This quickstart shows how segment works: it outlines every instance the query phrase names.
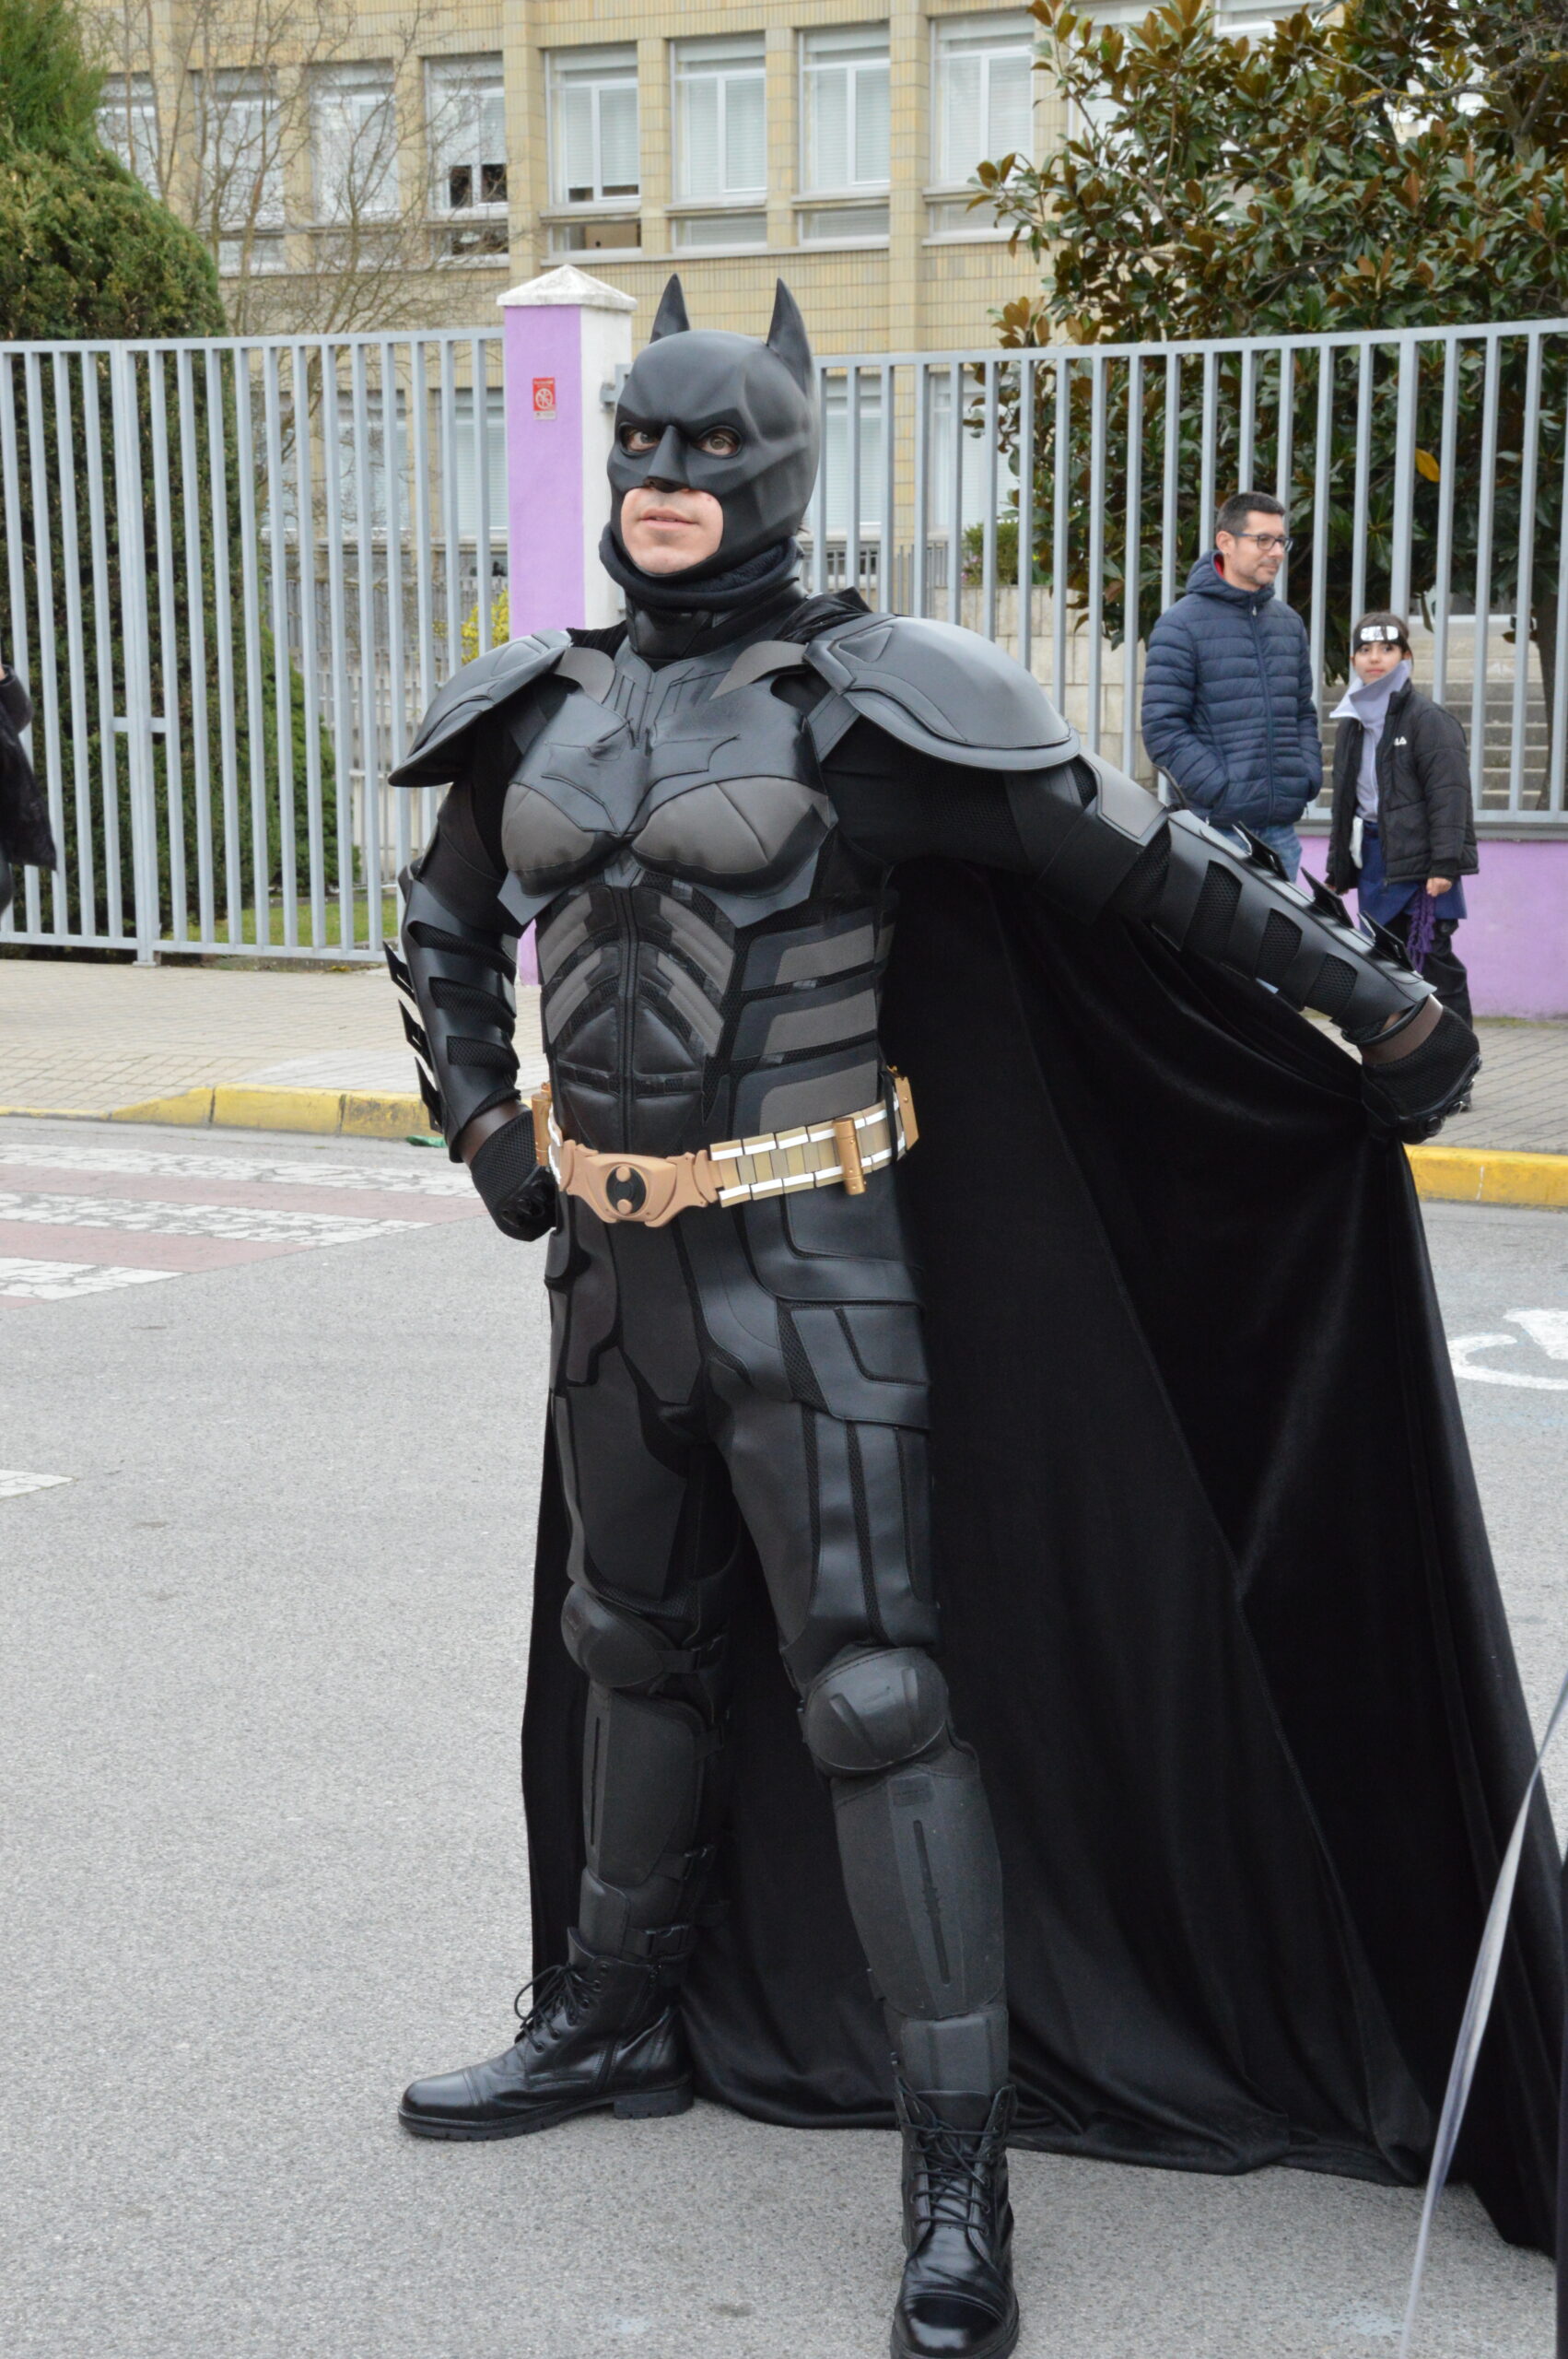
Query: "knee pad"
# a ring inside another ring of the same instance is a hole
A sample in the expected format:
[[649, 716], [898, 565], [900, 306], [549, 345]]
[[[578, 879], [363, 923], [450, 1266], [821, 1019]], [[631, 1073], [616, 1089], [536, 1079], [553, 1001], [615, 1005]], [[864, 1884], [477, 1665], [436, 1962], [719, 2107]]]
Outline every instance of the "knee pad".
[[839, 1656], [810, 1685], [802, 1708], [802, 1727], [807, 1745], [817, 1766], [831, 1777], [872, 1777], [916, 1758], [944, 1737], [949, 1720], [946, 1682], [932, 1658], [916, 1648], [871, 1649]]
[[648, 1685], [689, 1666], [689, 1656], [669, 1646], [656, 1626], [627, 1611], [612, 1605], [576, 1582], [569, 1589], [560, 1615], [563, 1636], [569, 1656], [594, 1684], [609, 1688], [626, 1689]]

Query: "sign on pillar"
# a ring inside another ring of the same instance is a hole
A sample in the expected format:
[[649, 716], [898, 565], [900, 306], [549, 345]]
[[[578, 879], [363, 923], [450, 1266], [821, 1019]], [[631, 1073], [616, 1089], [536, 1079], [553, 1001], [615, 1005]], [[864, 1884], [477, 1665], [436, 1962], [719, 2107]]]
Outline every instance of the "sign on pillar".
[[568, 264], [545, 273], [497, 298], [504, 311], [504, 380], [508, 468], [509, 634], [514, 639], [540, 628], [604, 628], [619, 618], [619, 596], [598, 562], [598, 545], [608, 512], [607, 464], [614, 417], [602, 393], [630, 359], [633, 297]]

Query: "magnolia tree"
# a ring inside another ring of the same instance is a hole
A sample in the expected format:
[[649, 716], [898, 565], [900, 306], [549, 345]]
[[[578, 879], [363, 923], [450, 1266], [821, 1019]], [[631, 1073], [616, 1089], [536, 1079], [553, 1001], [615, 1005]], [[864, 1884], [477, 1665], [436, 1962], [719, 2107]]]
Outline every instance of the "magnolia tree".
[[[1568, 300], [1568, 0], [1359, 0], [1292, 17], [1260, 40], [1223, 37], [1204, 0], [1170, 0], [1136, 24], [1106, 27], [1059, 0], [1034, 0], [1042, 36], [1037, 65], [1067, 103], [1068, 135], [1037, 164], [1015, 154], [979, 166], [977, 198], [1040, 264], [1040, 288], [996, 315], [1005, 346], [1266, 336], [1561, 318]], [[1458, 364], [1450, 484], [1443, 484], [1443, 355], [1429, 346], [1418, 387], [1412, 483], [1396, 480], [1394, 355], [1375, 355], [1363, 501], [1356, 502], [1358, 373], [1340, 356], [1328, 414], [1328, 662], [1342, 676], [1356, 541], [1362, 541], [1368, 593], [1384, 594], [1400, 497], [1412, 504], [1411, 585], [1420, 593], [1437, 581], [1439, 528], [1446, 510], [1453, 580], [1476, 559], [1486, 405], [1485, 358], [1471, 344]], [[1288, 440], [1281, 452], [1279, 362], [1221, 361], [1215, 405], [1215, 485], [1230, 488], [1245, 446], [1252, 482], [1286, 491], [1297, 527], [1311, 527], [1318, 447], [1317, 359], [1296, 355], [1283, 405]], [[1184, 485], [1197, 480], [1199, 420], [1190, 405], [1167, 418], [1163, 371], [1151, 368], [1129, 421], [1128, 365], [1112, 362], [1105, 399], [1110, 436], [1105, 506], [1135, 545], [1158, 538], [1169, 433]], [[1568, 375], [1560, 340], [1546, 341], [1539, 417], [1534, 573], [1528, 626], [1539, 648], [1550, 708], [1559, 629], [1558, 561]], [[1042, 533], [1033, 553], [1036, 579], [1050, 580], [1049, 488], [1060, 471], [1072, 511], [1065, 595], [1081, 604], [1087, 592], [1089, 380], [1074, 386], [1068, 447], [1060, 451], [1048, 383], [1033, 424]], [[1493, 604], [1515, 598], [1528, 388], [1527, 344], [1519, 337], [1499, 346], [1491, 593]], [[1140, 581], [1136, 612], [1115, 566], [1104, 590], [1111, 634], [1148, 633], [1161, 603], [1157, 571]], [[1195, 557], [1211, 526], [1188, 503], [1184, 560]], [[1128, 462], [1137, 437], [1141, 481], [1134, 514]], [[1305, 605], [1310, 579], [1295, 565], [1289, 594]], [[1016, 395], [1004, 428], [1014, 449], [1020, 423]]]

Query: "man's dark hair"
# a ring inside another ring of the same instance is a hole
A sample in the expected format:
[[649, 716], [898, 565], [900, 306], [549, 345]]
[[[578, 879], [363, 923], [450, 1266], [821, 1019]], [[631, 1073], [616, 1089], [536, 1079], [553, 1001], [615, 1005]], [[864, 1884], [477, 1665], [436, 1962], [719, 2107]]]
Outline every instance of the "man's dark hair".
[[1229, 497], [1220, 508], [1216, 521], [1216, 534], [1222, 532], [1236, 536], [1245, 530], [1248, 516], [1254, 512], [1283, 518], [1286, 511], [1281, 502], [1271, 494], [1242, 489]]

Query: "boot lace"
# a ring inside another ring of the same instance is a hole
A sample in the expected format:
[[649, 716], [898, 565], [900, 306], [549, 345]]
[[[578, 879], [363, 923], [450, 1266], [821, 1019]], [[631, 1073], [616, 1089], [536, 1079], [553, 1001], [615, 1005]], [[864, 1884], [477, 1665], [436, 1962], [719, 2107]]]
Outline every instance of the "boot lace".
[[[514, 1997], [513, 2011], [521, 2025], [513, 2044], [521, 2044], [543, 2018], [561, 2009], [569, 2024], [578, 2022], [590, 1999], [590, 1978], [580, 1966], [570, 1962], [544, 1966], [523, 1984]], [[525, 2010], [522, 2002], [531, 1990], [533, 1994], [532, 2003]]]
[[977, 2202], [984, 2217], [1000, 2141], [994, 2132], [960, 2132], [936, 2120], [907, 2125], [919, 2166], [914, 2193], [915, 2207], [922, 2228], [946, 2224], [965, 2230], [972, 2224]]

